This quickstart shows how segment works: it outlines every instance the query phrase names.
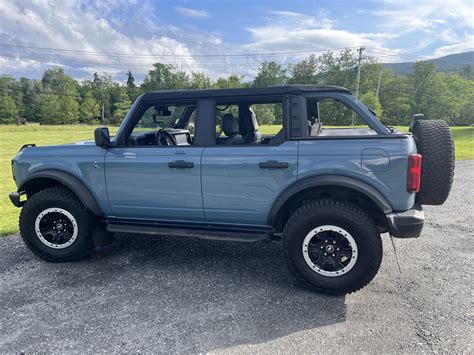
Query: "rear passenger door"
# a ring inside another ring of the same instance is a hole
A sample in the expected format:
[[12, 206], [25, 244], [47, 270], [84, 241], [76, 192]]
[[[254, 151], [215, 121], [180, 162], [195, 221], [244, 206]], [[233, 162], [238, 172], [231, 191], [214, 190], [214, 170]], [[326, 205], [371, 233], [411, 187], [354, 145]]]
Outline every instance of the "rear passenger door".
[[[205, 217], [206, 221], [213, 223], [263, 226], [267, 225], [267, 219], [273, 203], [283, 190], [297, 180], [297, 161], [298, 141], [286, 141], [286, 128], [280, 122], [280, 131], [278, 135], [274, 126], [273, 139], [265, 144], [258, 142], [254, 144], [216, 144], [206, 147], [202, 154], [201, 167], [203, 202]], [[282, 100], [278, 103], [272, 101], [271, 105], [280, 105], [281, 116], [276, 118], [268, 107], [251, 105], [260, 123], [272, 124], [276, 120], [281, 122], [284, 110]], [[216, 110], [216, 116], [219, 116], [219, 110]], [[243, 123], [239, 119], [240, 127]], [[269, 131], [268, 127], [263, 133]], [[238, 115], [237, 109], [234, 114]]]

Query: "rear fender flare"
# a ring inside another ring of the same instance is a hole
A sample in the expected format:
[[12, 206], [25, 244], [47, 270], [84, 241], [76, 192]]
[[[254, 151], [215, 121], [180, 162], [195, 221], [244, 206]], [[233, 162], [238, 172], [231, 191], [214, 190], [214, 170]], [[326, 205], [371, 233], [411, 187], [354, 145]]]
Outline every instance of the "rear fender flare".
[[376, 189], [364, 182], [355, 178], [337, 175], [320, 175], [306, 178], [298, 181], [284, 190], [279, 196], [273, 204], [267, 220], [268, 225], [273, 226], [275, 223], [279, 212], [286, 202], [292, 198], [296, 194], [309, 188], [324, 186], [339, 186], [349, 188], [359, 192], [371, 199], [380, 209], [385, 214], [392, 212], [392, 208], [386, 198]]

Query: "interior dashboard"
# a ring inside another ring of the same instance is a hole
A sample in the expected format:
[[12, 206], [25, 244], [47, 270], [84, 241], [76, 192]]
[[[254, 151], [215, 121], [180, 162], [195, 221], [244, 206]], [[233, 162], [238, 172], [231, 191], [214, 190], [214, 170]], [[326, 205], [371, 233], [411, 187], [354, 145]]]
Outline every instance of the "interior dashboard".
[[[135, 146], [151, 146], [149, 145], [159, 146], [157, 139], [157, 132], [158, 131], [155, 130], [148, 132], [132, 133], [128, 139], [128, 145]], [[173, 137], [176, 144], [172, 144], [177, 146], [190, 145], [192, 144], [192, 138], [189, 130], [183, 129], [166, 129], [165, 131]]]

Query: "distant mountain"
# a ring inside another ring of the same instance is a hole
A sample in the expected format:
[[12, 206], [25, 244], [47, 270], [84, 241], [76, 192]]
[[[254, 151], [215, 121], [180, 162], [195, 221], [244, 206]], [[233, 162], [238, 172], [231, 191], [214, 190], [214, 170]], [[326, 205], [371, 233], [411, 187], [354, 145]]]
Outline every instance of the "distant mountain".
[[[434, 62], [436, 66], [436, 70], [440, 72], [455, 73], [459, 73], [463, 67], [470, 65], [474, 65], [474, 51], [468, 52], [453, 54], [430, 60], [427, 60], [427, 62]], [[415, 62], [403, 62], [401, 63], [383, 63], [385, 67], [391, 68], [396, 75], [404, 75], [411, 74], [414, 70]]]

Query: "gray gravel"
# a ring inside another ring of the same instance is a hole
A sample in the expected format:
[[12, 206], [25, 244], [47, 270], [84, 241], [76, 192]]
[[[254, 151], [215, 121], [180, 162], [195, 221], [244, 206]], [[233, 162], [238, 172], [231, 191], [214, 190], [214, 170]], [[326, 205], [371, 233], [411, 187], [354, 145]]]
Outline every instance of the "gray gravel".
[[351, 351], [384, 352], [472, 352], [473, 342], [472, 313], [472, 239], [474, 160], [457, 163], [454, 190], [444, 206], [426, 208], [426, 226], [419, 240], [396, 240], [404, 274], [399, 275], [389, 239], [384, 235], [384, 260], [378, 275], [372, 283], [363, 290], [345, 297], [331, 297], [319, 295], [295, 283], [287, 271], [281, 257], [279, 243], [244, 244], [201, 240], [139, 236], [118, 238], [114, 246], [80, 263], [52, 264], [39, 260], [28, 251], [17, 235], [0, 239], [0, 352], [42, 351], [71, 352], [106, 352], [115, 351], [271, 353], [276, 352], [347, 352]]

